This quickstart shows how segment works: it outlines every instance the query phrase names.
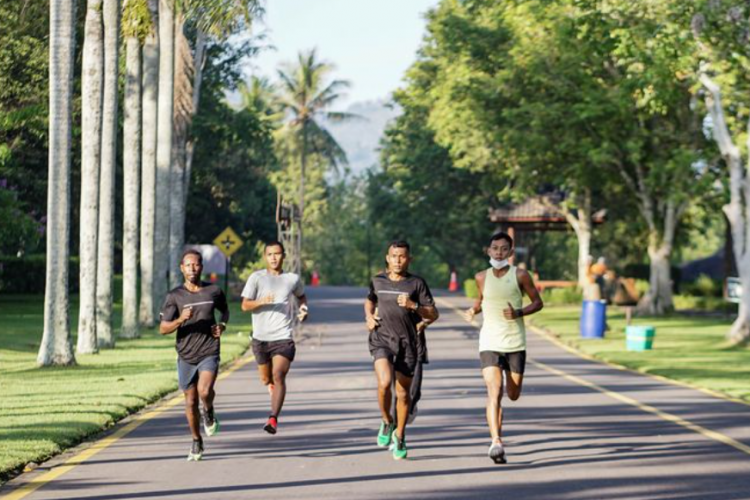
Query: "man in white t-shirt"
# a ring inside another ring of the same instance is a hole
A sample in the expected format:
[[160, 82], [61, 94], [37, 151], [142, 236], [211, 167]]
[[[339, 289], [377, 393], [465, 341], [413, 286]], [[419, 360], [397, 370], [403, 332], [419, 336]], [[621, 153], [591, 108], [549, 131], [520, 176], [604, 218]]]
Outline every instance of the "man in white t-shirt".
[[271, 412], [263, 430], [271, 434], [276, 434], [278, 426], [278, 419], [286, 393], [286, 376], [294, 359], [296, 350], [292, 334], [293, 307], [292, 294], [300, 304], [296, 313], [299, 320], [304, 322], [308, 313], [307, 300], [304, 294], [304, 286], [299, 274], [283, 272], [282, 267], [286, 251], [279, 241], [272, 241], [265, 244], [264, 255], [267, 269], [254, 272], [249, 278], [242, 293], [242, 310], [252, 312], [253, 330], [252, 347], [258, 367], [261, 382], [268, 387], [271, 398]]

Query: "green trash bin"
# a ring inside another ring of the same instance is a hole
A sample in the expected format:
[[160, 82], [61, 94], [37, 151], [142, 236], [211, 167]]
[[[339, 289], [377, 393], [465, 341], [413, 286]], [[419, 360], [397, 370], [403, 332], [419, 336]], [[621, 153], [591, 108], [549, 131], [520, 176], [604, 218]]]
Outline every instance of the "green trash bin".
[[628, 351], [639, 351], [652, 350], [653, 342], [655, 335], [655, 327], [651, 326], [626, 326], [626, 346]]

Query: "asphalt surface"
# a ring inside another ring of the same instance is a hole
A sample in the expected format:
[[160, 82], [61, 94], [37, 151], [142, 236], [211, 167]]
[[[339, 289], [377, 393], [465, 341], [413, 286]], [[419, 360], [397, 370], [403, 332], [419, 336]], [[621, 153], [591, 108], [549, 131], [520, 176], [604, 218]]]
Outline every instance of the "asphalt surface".
[[[447, 304], [464, 306], [466, 301], [443, 294], [439, 304], [442, 316], [427, 332], [431, 363], [426, 368], [419, 416], [408, 430], [409, 460], [397, 461], [374, 444], [379, 421], [375, 380], [367, 347], [362, 308], [363, 291], [357, 288], [309, 288], [311, 321], [306, 325], [289, 378], [289, 390], [276, 437], [260, 430], [269, 411], [269, 396], [257, 378], [255, 365], [250, 363], [218, 383], [216, 406], [223, 427], [217, 436], [206, 439], [206, 453], [203, 462], [186, 462], [190, 439], [181, 405], [169, 409], [24, 498], [31, 499], [271, 499], [465, 499], [502, 498], [525, 499], [750, 499], [750, 454], [715, 437], [722, 436], [742, 446], [750, 446], [750, 406], [729, 402], [703, 393], [582, 359], [529, 332], [529, 361], [521, 399], [513, 403], [504, 398], [507, 465], [495, 465], [486, 456], [489, 438], [484, 417], [485, 392], [478, 365], [477, 330], [463, 321]], [[55, 470], [65, 459], [58, 459], [5, 485], [0, 497]]]

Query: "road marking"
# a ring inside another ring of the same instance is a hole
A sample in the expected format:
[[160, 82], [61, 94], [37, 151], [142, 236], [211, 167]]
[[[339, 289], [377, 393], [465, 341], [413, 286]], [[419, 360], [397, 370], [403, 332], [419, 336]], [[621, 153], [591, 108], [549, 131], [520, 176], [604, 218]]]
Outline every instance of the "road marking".
[[[5, 496], [0, 497], [0, 500], [19, 500], [27, 496], [48, 483], [54, 481], [132, 432], [143, 424], [179, 404], [185, 400], [181, 394], [172, 398], [162, 405], [139, 416], [109, 436], [95, 442], [89, 447], [39, 477], [21, 486]], [[237, 370], [254, 360], [254, 355], [245, 358], [241, 358], [220, 374], [217, 380], [221, 380], [227, 377]]]
[[533, 360], [529, 360], [530, 363], [544, 370], [573, 382], [604, 394], [623, 403], [634, 406], [645, 412], [655, 415], [665, 420], [676, 424], [686, 428], [704, 436], [732, 447], [746, 454], [750, 455], [750, 446], [749, 446], [721, 433], [706, 428], [675, 415], [660, 410], [652, 406], [640, 402], [634, 399], [617, 392], [607, 389], [594, 383], [570, 374], [541, 362]]
[[[586, 380], [535, 360], [529, 360], [530, 363], [544, 370], [564, 378], [572, 382], [602, 393], [616, 400], [636, 407], [645, 412], [650, 413], [662, 419], [679, 425], [708, 438], [730, 446], [750, 456], [750, 446], [736, 440], [724, 434], [706, 428], [675, 415], [668, 413], [619, 393], [608, 389]], [[584, 359], [607, 365], [614, 368], [656, 378], [656, 376], [639, 372], [605, 362], [584, 354], [544, 333], [533, 327], [532, 330], [569, 352], [575, 354]], [[439, 302], [463, 317], [463, 311], [446, 300], [441, 298], [436, 298]], [[683, 386], [684, 385], [665, 378], [664, 381]], [[697, 388], [688, 385], [687, 387], [693, 389]]]

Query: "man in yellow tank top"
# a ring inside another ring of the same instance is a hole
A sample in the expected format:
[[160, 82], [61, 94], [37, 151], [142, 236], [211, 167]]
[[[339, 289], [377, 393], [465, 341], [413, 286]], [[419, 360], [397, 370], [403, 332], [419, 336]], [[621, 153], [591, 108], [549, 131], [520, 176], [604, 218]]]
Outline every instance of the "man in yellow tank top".
[[[506, 463], [505, 454], [501, 436], [503, 415], [501, 403], [503, 391], [503, 371], [509, 399], [515, 401], [520, 397], [526, 358], [526, 335], [523, 317], [537, 312], [543, 308], [543, 302], [528, 271], [512, 266], [508, 261], [513, 255], [513, 240], [508, 234], [500, 232], [492, 237], [487, 251], [492, 267], [475, 275], [479, 294], [474, 306], [465, 313], [470, 322], [476, 314], [483, 313], [483, 323], [479, 337], [479, 348], [482, 373], [488, 392], [486, 416], [492, 440], [488, 455], [496, 463]], [[523, 307], [523, 293], [528, 296], [532, 303]]]

